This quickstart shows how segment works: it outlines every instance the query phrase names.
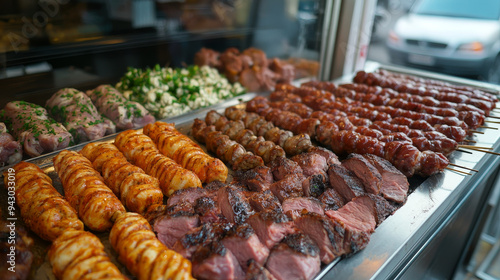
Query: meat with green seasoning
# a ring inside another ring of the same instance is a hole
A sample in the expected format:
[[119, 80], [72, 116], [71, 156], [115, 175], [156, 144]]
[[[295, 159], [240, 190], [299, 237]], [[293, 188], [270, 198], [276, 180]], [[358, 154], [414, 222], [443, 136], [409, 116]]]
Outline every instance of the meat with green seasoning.
[[91, 99], [101, 114], [112, 120], [116, 125], [117, 129], [122, 130], [144, 127], [147, 124], [155, 122], [155, 118], [143, 106], [137, 102], [127, 100], [122, 93], [110, 85], [101, 85], [94, 89], [86, 92], [86, 93]]
[[17, 142], [10, 133], [8, 133], [5, 123], [0, 122], [0, 167], [13, 164], [18, 162], [22, 160], [22, 148], [18, 140]]
[[8, 103], [5, 107], [5, 117], [11, 125], [9, 128], [15, 139], [19, 141], [22, 146], [25, 153], [30, 156], [35, 157], [45, 153], [50, 152], [68, 147], [72, 139], [71, 135], [62, 124], [49, 117], [46, 109], [38, 105], [22, 101], [14, 101]]
[[103, 119], [89, 97], [84, 93], [75, 89], [69, 88], [64, 88], [55, 93], [46, 103], [46, 107], [49, 113], [53, 118], [62, 123], [72, 135], [74, 138], [75, 143], [85, 142], [102, 138], [105, 135], [107, 127]]

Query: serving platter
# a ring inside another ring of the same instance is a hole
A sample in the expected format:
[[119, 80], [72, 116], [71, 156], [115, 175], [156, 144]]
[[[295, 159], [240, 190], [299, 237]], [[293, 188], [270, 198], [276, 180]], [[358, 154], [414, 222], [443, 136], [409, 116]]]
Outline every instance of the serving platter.
[[[455, 164], [479, 170], [468, 175], [448, 170], [425, 179], [416, 177], [410, 179], [410, 187], [412, 191], [405, 204], [391, 216], [386, 219], [374, 232], [368, 245], [365, 249], [347, 258], [340, 258], [323, 267], [315, 279], [368, 279], [372, 278], [383, 279], [396, 278], [400, 275], [411, 265], [414, 256], [447, 225], [447, 221], [474, 192], [483, 191], [480, 182], [484, 182], [492, 173], [497, 171], [500, 157], [476, 151], [465, 153], [454, 151], [450, 157], [450, 161]], [[222, 113], [227, 107], [244, 103], [257, 95], [253, 92], [227, 100], [215, 105], [162, 121], [174, 123], [179, 131], [189, 136], [191, 124], [195, 118], [204, 118], [208, 111], [215, 110]], [[34, 263], [32, 269], [32, 279], [55, 279], [45, 254], [51, 244], [31, 234], [35, 241], [32, 250], [34, 254]], [[435, 78], [454, 83], [473, 86], [492, 92], [499, 92], [498, 86], [473, 82], [440, 75], [438, 76], [424, 72], [371, 64], [366, 71], [382, 69], [429, 78]], [[492, 147], [492, 151], [500, 151], [500, 130], [490, 129], [478, 129], [484, 134], [475, 134], [473, 139], [478, 143], [474, 145]], [[63, 193], [62, 186], [51, 162], [57, 152], [26, 160], [37, 164], [53, 179], [54, 185], [59, 192]], [[111, 259], [123, 273], [132, 279], [135, 279], [117, 260], [117, 255], [109, 244], [108, 233], [97, 233]], [[0, 204], [5, 217], [7, 202], [7, 195], [5, 191], [0, 191]], [[333, 81], [337, 83], [352, 82], [352, 75]], [[94, 142], [113, 142], [116, 134], [101, 139]], [[87, 142], [69, 148], [69, 150], [80, 151]], [[22, 219], [17, 211], [17, 224], [22, 226]], [[500, 128], [500, 124], [494, 124], [489, 126]], [[5, 189], [2, 181], [0, 188]]]

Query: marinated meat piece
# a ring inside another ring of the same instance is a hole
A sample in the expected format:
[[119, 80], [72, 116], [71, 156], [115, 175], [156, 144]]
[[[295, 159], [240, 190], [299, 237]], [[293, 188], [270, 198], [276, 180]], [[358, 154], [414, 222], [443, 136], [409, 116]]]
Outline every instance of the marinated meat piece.
[[174, 244], [173, 249], [187, 259], [191, 259], [192, 255], [197, 249], [201, 247], [205, 247], [211, 243], [214, 242], [220, 241], [231, 228], [232, 228], [233, 224], [225, 223], [206, 223], [192, 230], [182, 237]]
[[201, 197], [196, 200], [194, 205], [194, 209], [195, 213], [199, 215], [200, 222], [201, 224], [208, 223], [223, 223], [227, 222], [227, 220], [222, 213], [216, 201], [209, 197]]
[[352, 172], [360, 179], [364, 186], [366, 193], [379, 194], [382, 182], [382, 177], [378, 170], [364, 157], [358, 154], [350, 154], [347, 159], [342, 162], [342, 165]]
[[219, 60], [220, 58], [221, 69], [230, 82], [237, 82], [241, 71], [243, 70], [243, 61], [239, 55], [239, 51], [235, 48], [229, 48], [220, 55]]
[[247, 56], [251, 58], [253, 64], [252, 66], [259, 68], [267, 68], [268, 64], [268, 60], [266, 54], [262, 50], [255, 48], [251, 47], [243, 51], [242, 54]]
[[127, 100], [123, 95], [123, 94], [110, 85], [101, 85], [94, 89], [86, 92], [86, 93], [90, 98], [97, 108], [99, 112], [111, 120], [119, 130], [123, 130], [143, 127], [147, 124], [155, 122], [155, 118], [140, 104], [136, 102]]
[[252, 227], [256, 233], [259, 238], [261, 242], [269, 248], [271, 248], [278, 243], [288, 234], [292, 233], [296, 230], [294, 227], [293, 222], [289, 220], [287, 216], [281, 212], [270, 210], [265, 210], [252, 215], [249, 217], [248, 222]]
[[276, 280], [276, 279], [267, 269], [262, 266], [258, 265], [254, 260], [249, 260], [248, 268], [247, 268], [245, 280]]
[[323, 204], [318, 199], [311, 197], [299, 197], [295, 198], [289, 198], [284, 200], [282, 204], [283, 212], [294, 221], [296, 219], [305, 213], [316, 213], [320, 215], [324, 215]]
[[163, 216], [159, 217], [154, 220], [153, 229], [160, 241], [169, 248], [173, 248], [173, 246], [177, 240], [193, 229], [199, 226], [200, 222], [199, 217], [194, 211], [191, 204], [181, 204], [183, 203], [166, 208]]
[[199, 66], [202, 66], [207, 65], [214, 68], [219, 68], [221, 63], [219, 59], [220, 53], [211, 49], [206, 48], [202, 48], [195, 54], [194, 59], [194, 63]]
[[326, 216], [331, 218], [336, 228], [337, 234], [343, 235], [343, 251], [335, 252], [333, 253], [338, 256], [344, 254], [352, 254], [366, 247], [369, 241], [371, 233], [374, 231], [376, 224], [376, 210], [375, 203], [367, 196], [362, 196], [360, 197], [356, 197], [341, 208], [335, 211], [331, 210], [325, 212]]
[[260, 81], [257, 75], [258, 75], [256, 71], [250, 68], [246, 68], [248, 69], [243, 70], [240, 75], [238, 80], [242, 86], [246, 88], [249, 92], [260, 92], [262, 87]]
[[306, 178], [302, 181], [302, 186], [304, 193], [305, 196], [319, 197], [330, 185], [327, 174], [325, 173], [321, 173], [323, 174], [318, 174], [310, 176]]
[[319, 248], [321, 261], [325, 264], [329, 264], [335, 259], [343, 254], [344, 250], [343, 246], [344, 236], [341, 228], [337, 228], [334, 222], [327, 217], [314, 213], [306, 213], [294, 221], [296, 226], [305, 234], [311, 238]]
[[375, 205], [377, 216], [376, 215], [377, 226], [381, 224], [385, 219], [397, 210], [397, 208], [384, 198], [383, 197], [378, 195], [368, 194], [368, 195], [372, 200], [375, 204]]
[[277, 158], [277, 159], [273, 161], [268, 165], [271, 169], [275, 182], [279, 181], [285, 178], [290, 175], [295, 174], [303, 174], [303, 172], [300, 166], [295, 162], [289, 159], [285, 158]]
[[5, 124], [0, 122], [0, 167], [14, 164], [22, 160], [22, 147], [20, 143], [14, 139], [12, 135], [8, 133]]
[[267, 190], [263, 192], [256, 192], [249, 196], [248, 200], [251, 206], [254, 210], [254, 211], [258, 212], [266, 210], [266, 209], [275, 211], [282, 212], [282, 208], [280, 202], [276, 196], [269, 190]]
[[247, 270], [248, 263], [251, 259], [257, 264], [263, 266], [269, 254], [269, 249], [261, 243], [253, 228], [248, 224], [243, 224], [234, 226], [221, 241], [221, 242], [227, 249], [231, 251], [238, 261], [243, 270]]
[[350, 171], [341, 165], [333, 165], [329, 167], [328, 174], [331, 187], [334, 189], [343, 197], [344, 201], [351, 201], [355, 197], [365, 194], [364, 188], [362, 182]]
[[194, 253], [192, 258], [193, 272], [193, 276], [198, 279], [204, 279], [211, 280], [209, 279], [227, 280], [244, 279], [245, 275], [234, 254], [229, 250], [220, 242], [213, 242], [204, 247], [199, 247]]
[[286, 236], [282, 242], [274, 248], [272, 249], [265, 267], [279, 280], [302, 279], [311, 279], [319, 273], [321, 263], [319, 255], [319, 249], [309, 237], [301, 233], [296, 233]]
[[301, 174], [291, 174], [281, 180], [276, 182], [271, 185], [270, 189], [277, 198], [282, 202], [287, 198], [294, 197], [299, 197], [304, 196], [304, 191], [302, 185], [302, 181], [304, 180], [304, 176]]
[[311, 153], [317, 154], [325, 158], [326, 161], [328, 165], [337, 164], [337, 165], [341, 164], [339, 160], [338, 159], [337, 155], [336, 155], [331, 151], [322, 147], [314, 146], [309, 149], [308, 152]]
[[382, 177], [381, 189], [380, 191], [383, 197], [391, 201], [398, 203], [405, 203], [409, 187], [409, 183], [407, 177], [394, 167], [391, 163], [384, 159], [371, 154], [367, 154], [363, 156], [368, 159], [373, 166], [378, 170]]
[[344, 206], [345, 202], [344, 198], [334, 189], [332, 188], [328, 188], [320, 195], [319, 199], [325, 206], [325, 211], [328, 210], [336, 210]]
[[295, 77], [295, 67], [292, 65], [284, 61], [277, 58], [273, 58], [269, 64], [269, 68], [278, 75], [278, 77], [277, 82], [282, 83], [291, 83]]
[[262, 192], [268, 190], [273, 182], [274, 182], [270, 167], [262, 166], [245, 171], [238, 171], [234, 176], [234, 180], [247, 188], [251, 191]]
[[40, 106], [30, 103], [22, 101], [14, 101], [7, 104], [4, 109], [5, 113], [5, 117], [13, 126], [9, 128], [13, 137], [18, 140], [23, 147], [24, 153], [29, 156], [36, 157], [44, 153], [50, 152], [68, 147], [72, 139], [71, 135], [62, 124], [49, 117], [47, 110]]
[[105, 135], [106, 129], [104, 122], [95, 105], [93, 104], [91, 99], [84, 93], [75, 89], [69, 88], [58, 90], [46, 103], [46, 107], [50, 115], [56, 120], [62, 123], [73, 136], [75, 143], [85, 142], [91, 140], [100, 139]]
[[227, 219], [230, 223], [242, 224], [247, 220], [249, 216], [253, 214], [253, 211], [248, 201], [243, 192], [243, 190], [231, 185], [222, 188], [218, 190], [217, 195], [217, 199], [219, 207], [222, 213]]
[[294, 161], [301, 167], [303, 172], [304, 176], [308, 177], [313, 175], [325, 173], [328, 169], [328, 167], [326, 159], [320, 155], [315, 153], [303, 153], [295, 156], [290, 159]]
[[166, 205], [170, 207], [181, 203], [188, 203], [192, 205], [194, 205], [197, 199], [201, 198], [202, 197], [206, 197], [211, 195], [211, 192], [205, 188], [185, 188], [187, 189], [183, 189], [175, 191], [168, 199]]

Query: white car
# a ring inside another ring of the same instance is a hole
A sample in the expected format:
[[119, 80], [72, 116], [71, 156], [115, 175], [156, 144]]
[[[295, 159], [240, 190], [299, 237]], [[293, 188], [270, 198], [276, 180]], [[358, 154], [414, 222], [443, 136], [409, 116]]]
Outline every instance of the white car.
[[467, 76], [477, 76], [486, 81], [500, 84], [500, 0], [422, 0], [416, 2], [407, 14], [398, 19], [389, 34], [387, 41], [391, 63], [454, 75]]

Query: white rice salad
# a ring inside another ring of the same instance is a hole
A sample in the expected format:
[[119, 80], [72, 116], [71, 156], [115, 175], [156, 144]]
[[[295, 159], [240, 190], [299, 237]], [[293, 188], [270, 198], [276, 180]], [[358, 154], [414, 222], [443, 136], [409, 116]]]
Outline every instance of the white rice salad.
[[162, 68], [157, 64], [154, 69], [149, 69], [144, 70], [135, 68], [129, 68], [127, 72], [116, 85], [116, 88], [122, 92], [127, 99], [141, 103], [158, 119], [162, 119], [178, 115], [193, 110], [215, 104], [224, 99], [230, 98], [245, 93], [245, 89], [238, 83], [232, 84], [214, 68], [206, 66], [191, 66], [187, 68], [176, 69], [170, 68]]

